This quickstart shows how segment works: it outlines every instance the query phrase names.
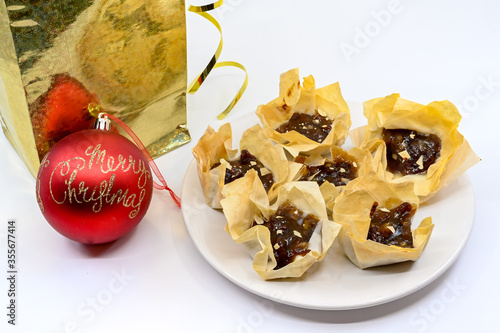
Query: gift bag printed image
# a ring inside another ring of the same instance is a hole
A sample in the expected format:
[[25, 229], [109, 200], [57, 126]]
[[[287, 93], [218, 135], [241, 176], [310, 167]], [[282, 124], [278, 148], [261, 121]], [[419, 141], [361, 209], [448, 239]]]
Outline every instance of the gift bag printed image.
[[145, 144], [154, 158], [189, 141], [190, 137], [186, 127], [186, 27], [184, 2], [176, 0], [92, 0], [49, 1], [5, 0], [0, 2], [0, 74], [6, 94], [0, 96], [0, 108], [4, 132], [33, 175], [36, 171], [40, 160], [54, 144], [68, 134], [92, 127], [98, 112], [106, 112], [115, 115], [128, 124]]

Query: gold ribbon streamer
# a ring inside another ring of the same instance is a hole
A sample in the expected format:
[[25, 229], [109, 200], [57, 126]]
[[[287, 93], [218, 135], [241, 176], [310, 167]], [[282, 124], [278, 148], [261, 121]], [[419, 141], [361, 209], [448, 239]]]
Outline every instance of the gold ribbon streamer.
[[248, 74], [244, 66], [237, 62], [229, 61], [218, 62], [218, 59], [222, 51], [223, 45], [222, 29], [220, 25], [214, 17], [206, 12], [215, 9], [219, 7], [223, 4], [223, 0], [220, 0], [216, 2], [206, 5], [198, 6], [190, 5], [188, 11], [195, 13], [205, 18], [213, 24], [218, 30], [221, 36], [219, 44], [215, 53], [205, 68], [191, 83], [187, 89], [188, 94], [193, 94], [198, 90], [209, 74], [213, 69], [227, 66], [236, 67], [244, 71], [246, 77], [241, 87], [226, 109], [216, 117], [220, 120], [224, 119], [229, 113], [241, 97], [246, 89], [248, 82]]

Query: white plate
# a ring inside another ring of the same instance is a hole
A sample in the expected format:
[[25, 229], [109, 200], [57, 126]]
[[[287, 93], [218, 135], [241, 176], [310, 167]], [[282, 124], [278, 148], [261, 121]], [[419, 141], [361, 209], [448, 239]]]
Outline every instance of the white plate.
[[[206, 205], [198, 177], [195, 159], [187, 169], [182, 190], [182, 208], [185, 224], [193, 241], [204, 258], [221, 274], [237, 285], [253, 293], [274, 301], [303, 308], [326, 310], [341, 310], [361, 308], [382, 304], [405, 296], [418, 290], [436, 279], [452, 265], [464, 247], [472, 230], [474, 218], [474, 196], [471, 182], [468, 176], [464, 175], [437, 195], [427, 204], [420, 207], [415, 216], [413, 222], [417, 226], [425, 216], [432, 216], [435, 227], [427, 247], [420, 258], [415, 262], [409, 262], [361, 270], [352, 264], [343, 254], [336, 241], [322, 261], [313, 265], [301, 278], [271, 281], [263, 281], [252, 267], [252, 260], [244, 246], [235, 243], [224, 229], [226, 222], [223, 212], [212, 209]], [[257, 122], [255, 118], [247, 116], [233, 123], [233, 133], [241, 134], [242, 130]], [[358, 109], [356, 105], [350, 109]]]

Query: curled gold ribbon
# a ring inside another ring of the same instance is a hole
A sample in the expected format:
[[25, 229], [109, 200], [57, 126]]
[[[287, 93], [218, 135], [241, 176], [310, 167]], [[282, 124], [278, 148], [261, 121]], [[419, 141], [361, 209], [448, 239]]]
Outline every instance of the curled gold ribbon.
[[200, 6], [189, 5], [188, 11], [195, 13], [205, 18], [213, 24], [217, 28], [220, 33], [220, 41], [216, 51], [205, 68], [191, 83], [186, 90], [190, 94], [194, 94], [200, 87], [212, 70], [212, 69], [229, 66], [239, 68], [245, 72], [245, 79], [242, 85], [236, 95], [224, 111], [220, 113], [217, 117], [220, 120], [224, 119], [234, 107], [241, 97], [246, 89], [248, 82], [248, 74], [244, 66], [237, 62], [231, 61], [226, 61], [218, 62], [223, 46], [223, 39], [221, 26], [214, 17], [206, 12], [215, 9], [219, 7], [223, 4], [223, 0], [216, 1], [218, 2]]

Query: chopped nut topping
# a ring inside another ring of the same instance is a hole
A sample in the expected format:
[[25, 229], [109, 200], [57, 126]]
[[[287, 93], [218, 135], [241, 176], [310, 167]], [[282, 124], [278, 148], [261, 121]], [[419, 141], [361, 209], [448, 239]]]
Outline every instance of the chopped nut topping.
[[264, 176], [271, 173], [266, 167], [264, 167], [260, 169], [261, 175], [262, 176]]
[[377, 209], [378, 204], [376, 201], [372, 207], [370, 214], [370, 226], [368, 231], [367, 240], [371, 240], [382, 244], [395, 246], [413, 248], [413, 241], [411, 227], [411, 222], [412, 218], [415, 213], [415, 209], [407, 201], [387, 212], [383, 208]]
[[309, 252], [309, 241], [317, 225], [321, 221], [315, 215], [304, 212], [289, 202], [285, 202], [279, 207], [275, 213], [271, 215], [264, 221], [263, 226], [268, 228], [270, 232], [269, 234], [271, 243], [273, 247], [273, 251], [277, 264], [273, 269], [276, 270], [281, 268], [294, 261], [297, 256], [303, 256]]
[[426, 134], [420, 133], [414, 130], [402, 129], [383, 129], [382, 136], [386, 146], [387, 160], [387, 171], [404, 175], [422, 174], [426, 173], [428, 169], [440, 156], [441, 144], [440, 138], [435, 134]]
[[383, 207], [384, 208], [380, 208], [381, 211], [385, 212], [389, 212], [391, 211], [387, 208]]
[[[243, 149], [241, 151], [239, 159], [227, 162], [225, 171], [224, 180], [224, 184], [228, 184], [235, 180], [244, 176], [248, 171], [252, 169], [257, 171], [259, 177], [267, 193], [274, 184], [274, 178], [272, 173], [268, 172], [262, 175], [260, 170], [265, 167], [258, 159], [247, 150]], [[220, 162], [212, 165], [211, 169], [218, 167], [222, 162], [226, 163], [223, 158]]]
[[424, 168], [423, 159], [423, 155], [421, 155], [417, 161], [416, 163], [418, 166], [418, 168], [422, 170]]
[[397, 154], [402, 157], [405, 160], [410, 158], [411, 157], [407, 151], [405, 150], [402, 151]]

